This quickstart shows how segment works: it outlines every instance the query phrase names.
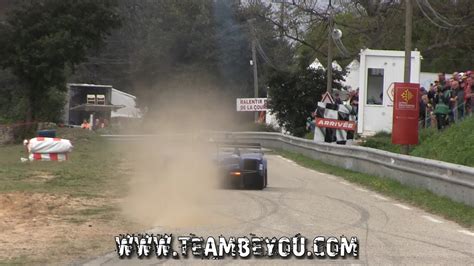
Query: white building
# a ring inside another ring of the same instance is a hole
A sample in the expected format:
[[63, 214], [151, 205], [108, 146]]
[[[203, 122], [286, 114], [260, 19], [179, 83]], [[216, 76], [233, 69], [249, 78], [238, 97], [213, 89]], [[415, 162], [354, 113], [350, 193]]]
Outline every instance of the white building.
[[[381, 131], [391, 132], [393, 119], [393, 90], [391, 90], [391, 84], [395, 82], [404, 82], [404, 61], [405, 51], [373, 50], [367, 49], [360, 52], [359, 85], [358, 133], [364, 135], [371, 135]], [[411, 56], [411, 83], [420, 83], [420, 66], [421, 56], [418, 51], [412, 51]]]
[[79, 84], [69, 83], [67, 86], [67, 93], [63, 119], [66, 124], [73, 125], [80, 125], [84, 119], [92, 120], [90, 118], [106, 119], [110, 120], [112, 118], [138, 118], [142, 116], [136, 105], [136, 97], [127, 93], [115, 89], [109, 85], [85, 84]]
[[113, 118], [117, 117], [130, 118], [141, 118], [141, 111], [136, 105], [136, 96], [132, 95], [116, 89], [112, 89], [111, 104], [116, 105], [122, 106], [124, 107], [119, 109], [111, 111], [111, 117]]

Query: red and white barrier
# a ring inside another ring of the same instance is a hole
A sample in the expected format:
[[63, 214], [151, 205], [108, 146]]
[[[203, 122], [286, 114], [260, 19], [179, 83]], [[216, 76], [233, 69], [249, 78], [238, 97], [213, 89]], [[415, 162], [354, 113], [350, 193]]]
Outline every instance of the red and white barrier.
[[66, 139], [56, 138], [36, 137], [29, 140], [25, 140], [24, 143], [29, 153], [29, 161], [66, 161], [68, 158], [68, 153], [71, 152], [73, 147], [70, 141]]
[[66, 153], [30, 153], [29, 158], [30, 161], [66, 161], [68, 158], [68, 154]]
[[42, 153], [40, 154], [49, 153], [66, 153], [71, 152], [73, 147], [70, 141], [66, 139], [41, 137], [37, 137], [29, 140], [27, 146], [28, 152], [33, 153]]

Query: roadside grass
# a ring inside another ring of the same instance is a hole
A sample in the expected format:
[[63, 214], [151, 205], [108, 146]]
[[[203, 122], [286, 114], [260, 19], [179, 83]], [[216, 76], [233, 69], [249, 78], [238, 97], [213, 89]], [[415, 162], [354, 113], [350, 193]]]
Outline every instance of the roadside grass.
[[[432, 128], [420, 130], [419, 139], [419, 144], [411, 147], [409, 155], [437, 160], [474, 167], [474, 151], [473, 147], [474, 139], [474, 115], [467, 118], [463, 121], [452, 125], [440, 132]], [[400, 145], [395, 145], [391, 143], [391, 134], [386, 132], [379, 132], [373, 136], [366, 139], [362, 146], [374, 148], [396, 153], [400, 153], [401, 149]]]
[[[20, 195], [27, 203], [13, 212], [22, 214], [24, 218], [9, 218], [17, 221], [12, 227], [18, 224], [28, 224], [27, 230], [33, 230], [42, 232], [42, 239], [31, 239], [31, 244], [9, 254], [1, 254], [0, 264], [61, 264], [79, 259], [86, 260], [91, 256], [98, 255], [111, 249], [111, 233], [134, 228], [139, 225], [135, 224], [124, 216], [119, 205], [120, 199], [124, 197], [127, 190], [129, 169], [122, 163], [126, 150], [113, 145], [93, 132], [77, 129], [58, 129], [57, 137], [71, 139], [74, 148], [67, 162], [20, 162], [20, 157], [28, 157], [24, 145], [8, 145], [0, 146], [0, 196], [11, 197], [5, 195]], [[71, 234], [77, 237], [58, 237], [59, 231], [54, 233], [55, 237], [43, 234], [50, 232], [54, 228], [61, 230], [71, 230]], [[33, 194], [43, 196], [53, 202], [35, 202], [27, 199]], [[27, 215], [29, 211], [33, 212], [36, 221], [48, 221], [46, 225], [35, 225]], [[48, 246], [53, 245], [54, 252], [38, 252], [35, 248], [43, 248], [47, 240]], [[8, 235], [13, 242], [18, 238], [13, 232]], [[33, 209], [45, 205], [44, 210], [37, 212]], [[11, 206], [1, 206], [0, 211], [5, 208], [11, 210]]]
[[428, 190], [407, 186], [393, 180], [344, 169], [321, 162], [300, 154], [279, 150], [275, 150], [276, 153], [294, 161], [302, 166], [322, 172], [334, 175], [339, 176], [349, 181], [360, 185], [369, 189], [386, 195], [421, 208], [427, 211], [441, 216], [445, 218], [456, 222], [470, 229], [474, 229], [474, 208], [462, 203], [455, 202], [448, 198], [436, 195]]
[[[74, 146], [73, 152], [69, 155], [69, 160], [64, 162], [20, 162], [20, 157], [28, 157], [23, 145], [14, 145], [0, 146], [0, 193], [20, 191], [25, 192], [54, 193], [61, 193], [73, 196], [88, 197], [107, 197], [120, 195], [125, 189], [124, 185], [126, 176], [123, 172], [117, 170], [117, 166], [120, 165], [123, 152], [104, 141], [94, 133], [76, 129], [59, 129], [58, 137], [70, 139]], [[50, 177], [44, 180], [45, 175]]]

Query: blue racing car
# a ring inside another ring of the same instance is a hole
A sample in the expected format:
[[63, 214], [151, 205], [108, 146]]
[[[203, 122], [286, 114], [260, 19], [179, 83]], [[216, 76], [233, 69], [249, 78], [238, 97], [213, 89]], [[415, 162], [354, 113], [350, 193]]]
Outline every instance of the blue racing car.
[[219, 169], [219, 175], [224, 186], [229, 186], [262, 190], [267, 186], [267, 161], [259, 143], [227, 143], [221, 142], [217, 144], [217, 154], [215, 159]]

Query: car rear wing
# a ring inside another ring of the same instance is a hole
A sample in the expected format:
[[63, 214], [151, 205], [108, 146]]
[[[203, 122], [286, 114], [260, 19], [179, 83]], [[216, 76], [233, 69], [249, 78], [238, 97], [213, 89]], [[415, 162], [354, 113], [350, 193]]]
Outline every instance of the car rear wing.
[[250, 150], [255, 153], [259, 153], [263, 154], [262, 147], [260, 143], [247, 143], [239, 142], [241, 143], [233, 142], [215, 142], [217, 148], [217, 152], [219, 155], [219, 150], [227, 148], [232, 148], [236, 150], [240, 155], [240, 150], [243, 149], [247, 150], [249, 152]]
[[262, 148], [260, 143], [246, 143], [228, 142], [216, 142], [217, 147], [221, 147], [226, 148], [226, 147], [233, 148], [247, 148], [260, 149]]

